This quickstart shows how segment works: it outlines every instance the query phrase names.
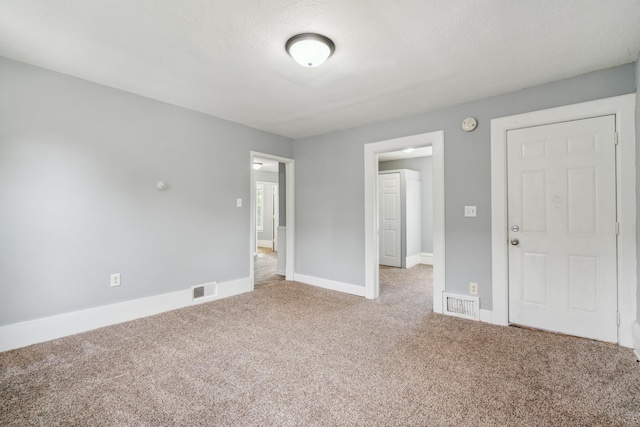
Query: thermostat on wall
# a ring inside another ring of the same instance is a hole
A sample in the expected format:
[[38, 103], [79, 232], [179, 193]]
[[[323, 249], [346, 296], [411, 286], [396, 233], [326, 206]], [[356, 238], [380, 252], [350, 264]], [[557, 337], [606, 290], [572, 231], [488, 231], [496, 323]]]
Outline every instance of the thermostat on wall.
[[477, 126], [477, 121], [476, 119], [472, 117], [468, 117], [463, 120], [462, 125], [462, 129], [467, 132], [474, 131]]

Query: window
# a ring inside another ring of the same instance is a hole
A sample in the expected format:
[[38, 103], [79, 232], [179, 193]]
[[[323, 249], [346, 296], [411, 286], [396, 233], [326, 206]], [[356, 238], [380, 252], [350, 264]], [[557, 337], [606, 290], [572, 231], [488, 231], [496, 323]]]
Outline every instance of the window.
[[260, 183], [256, 183], [256, 226], [258, 231], [261, 232], [263, 231], [264, 217], [264, 184]]

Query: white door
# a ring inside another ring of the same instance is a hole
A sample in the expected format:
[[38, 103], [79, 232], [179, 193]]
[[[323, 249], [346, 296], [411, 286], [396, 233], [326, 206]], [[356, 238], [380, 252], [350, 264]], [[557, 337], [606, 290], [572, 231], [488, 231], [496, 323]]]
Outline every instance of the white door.
[[379, 255], [379, 264], [388, 266], [401, 267], [401, 212], [400, 173], [379, 174], [379, 193], [380, 223], [379, 242], [380, 246]]
[[617, 342], [617, 295], [615, 143], [615, 115], [513, 130], [507, 133], [508, 177], [509, 271], [509, 323], [522, 325], [610, 342]]

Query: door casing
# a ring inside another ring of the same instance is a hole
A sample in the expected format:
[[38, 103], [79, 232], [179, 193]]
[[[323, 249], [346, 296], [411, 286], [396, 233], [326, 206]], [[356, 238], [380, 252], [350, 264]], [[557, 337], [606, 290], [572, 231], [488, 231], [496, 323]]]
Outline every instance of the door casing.
[[610, 98], [500, 118], [491, 121], [491, 174], [492, 196], [492, 323], [500, 325], [508, 325], [508, 270], [507, 173], [506, 143], [508, 130], [601, 116], [612, 114], [616, 116], [616, 129], [618, 136], [616, 163], [617, 207], [620, 232], [618, 238], [618, 309], [620, 321], [618, 328], [619, 344], [628, 347], [633, 347], [632, 326], [635, 321], [637, 296], [636, 251], [636, 183], [635, 97], [635, 93]]

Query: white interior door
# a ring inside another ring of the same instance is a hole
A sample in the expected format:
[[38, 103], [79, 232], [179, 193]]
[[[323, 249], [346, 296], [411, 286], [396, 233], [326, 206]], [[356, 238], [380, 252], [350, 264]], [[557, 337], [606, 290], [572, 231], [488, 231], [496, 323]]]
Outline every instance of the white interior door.
[[508, 179], [509, 269], [509, 319], [511, 323], [617, 343], [617, 300], [615, 130], [615, 116], [600, 117], [514, 130], [507, 132]]
[[380, 215], [379, 242], [380, 246], [379, 255], [379, 264], [388, 266], [401, 267], [401, 210], [400, 173], [379, 174], [379, 203]]

